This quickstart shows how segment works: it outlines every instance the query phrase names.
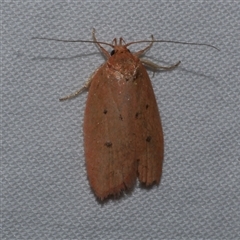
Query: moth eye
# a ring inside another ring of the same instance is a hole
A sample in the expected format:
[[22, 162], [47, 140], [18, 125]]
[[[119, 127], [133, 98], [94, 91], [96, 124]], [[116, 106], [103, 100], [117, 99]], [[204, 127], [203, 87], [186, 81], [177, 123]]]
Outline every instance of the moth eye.
[[111, 56], [115, 54], [115, 50], [112, 50], [110, 54], [111, 54]]
[[127, 49], [129, 53], [131, 52], [129, 51], [131, 50]]

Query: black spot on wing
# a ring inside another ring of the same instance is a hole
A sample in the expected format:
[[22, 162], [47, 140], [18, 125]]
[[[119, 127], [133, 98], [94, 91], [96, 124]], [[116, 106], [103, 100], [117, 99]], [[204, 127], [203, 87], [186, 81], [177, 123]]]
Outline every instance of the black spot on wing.
[[105, 142], [105, 144], [104, 145], [109, 148], [112, 147], [112, 142]]
[[149, 136], [146, 138], [146, 142], [150, 142], [151, 140], [151, 136]]

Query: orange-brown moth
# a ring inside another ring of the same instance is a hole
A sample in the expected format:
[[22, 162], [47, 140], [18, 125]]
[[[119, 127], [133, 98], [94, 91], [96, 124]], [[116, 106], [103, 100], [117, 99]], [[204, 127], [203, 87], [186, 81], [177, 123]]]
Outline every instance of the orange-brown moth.
[[[93, 30], [93, 41], [85, 41], [81, 40], [73, 41], [66, 40], [48, 39], [49, 40], [72, 42], [91, 42], [96, 43], [107, 60], [104, 64], [100, 66], [86, 83], [85, 86], [73, 94], [60, 99], [65, 100], [74, 97], [80, 93], [85, 89], [89, 89], [84, 118], [84, 148], [85, 152], [87, 173], [90, 185], [97, 197], [102, 200], [111, 195], [117, 195], [123, 190], [131, 188], [138, 178], [140, 182], [147, 185], [158, 184], [160, 181], [162, 170], [164, 151], [164, 145], [163, 132], [158, 108], [150, 79], [144, 65], [147, 65], [155, 69], [172, 69], [178, 66], [180, 62], [168, 67], [162, 67], [148, 61], [138, 58], [142, 55], [152, 46], [153, 42], [174, 42], [161, 40], [155, 41], [152, 36], [152, 41], [146, 41], [130, 42], [127, 45], [121, 37], [118, 43], [116, 38], [112, 44], [97, 41]], [[135, 53], [131, 53], [128, 48], [129, 45], [143, 42], [150, 42], [149, 46]], [[101, 44], [109, 45], [113, 49], [111, 53], [104, 49]], [[193, 43], [175, 42], [176, 43], [198, 45], [210, 45]]]
[[107, 51], [103, 50], [107, 60], [95, 73], [91, 79], [84, 119], [84, 144], [88, 177], [91, 187], [99, 198], [103, 199], [110, 195], [115, 195], [127, 188], [131, 188], [134, 184], [137, 178], [143, 183], [147, 185], [153, 184], [154, 182], [159, 183], [161, 176], [164, 150], [163, 133], [157, 105], [153, 90], [148, 74], [138, 56], [146, 50], [132, 54], [128, 49], [126, 43], [124, 46], [122, 38], [118, 44], [115, 38], [111, 56]]

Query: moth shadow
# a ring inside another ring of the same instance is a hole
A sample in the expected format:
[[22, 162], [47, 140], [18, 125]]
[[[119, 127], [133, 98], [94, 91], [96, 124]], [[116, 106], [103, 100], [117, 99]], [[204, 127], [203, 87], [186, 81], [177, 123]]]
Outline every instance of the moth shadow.
[[85, 54], [81, 54], [69, 57], [47, 57], [49, 56], [45, 57], [40, 56], [32, 58], [30, 59], [32, 60], [37, 60], [41, 61], [46, 60], [69, 60], [73, 59], [86, 57], [98, 54], [99, 56], [99, 54], [102, 55], [98, 52], [92, 52], [94, 53]]
[[[125, 198], [131, 197], [134, 190], [137, 184], [135, 181], [134, 185], [128, 188], [127, 188], [116, 194], [109, 195], [109, 196], [102, 200], [100, 199], [95, 195], [96, 200], [99, 204], [103, 206], [104, 205], [108, 203], [110, 201], [121, 201]], [[93, 195], [94, 193], [92, 189]]]
[[139, 183], [139, 188], [141, 189], [145, 189], [143, 190], [149, 191], [154, 188], [159, 186], [160, 182], [159, 184], [155, 183], [151, 184], [152, 185], [147, 185], [143, 183]]
[[[143, 183], [140, 182], [139, 181], [137, 185], [137, 180], [134, 185], [131, 187], [121, 191], [120, 193], [113, 195], [109, 195], [109, 196], [102, 200], [100, 199], [95, 195], [96, 201], [102, 206], [106, 204], [110, 201], [121, 201], [125, 198], [131, 197], [133, 192], [138, 185], [140, 189], [145, 189], [143, 190], [149, 191], [154, 188], [159, 186], [160, 182], [159, 184], [155, 183], [151, 184], [152, 185], [147, 185]], [[92, 192], [94, 195], [93, 189]]]

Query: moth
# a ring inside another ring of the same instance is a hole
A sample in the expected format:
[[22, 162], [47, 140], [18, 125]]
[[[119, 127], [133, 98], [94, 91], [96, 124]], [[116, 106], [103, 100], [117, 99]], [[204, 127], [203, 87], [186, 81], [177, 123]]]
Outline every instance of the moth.
[[[52, 40], [70, 42], [86, 42], [95, 43], [106, 58], [106, 62], [99, 67], [81, 89], [72, 94], [60, 99], [61, 101], [69, 99], [76, 96], [86, 89], [89, 89], [85, 110], [83, 131], [84, 133], [84, 147], [87, 173], [90, 185], [97, 197], [102, 200], [111, 195], [119, 195], [123, 190], [131, 188], [135, 183], [137, 179], [142, 183], [148, 186], [154, 184], [159, 184], [162, 172], [163, 159], [164, 155], [164, 142], [162, 126], [156, 100], [150, 79], [145, 67], [146, 65], [154, 69], [170, 70], [176, 68], [180, 63], [180, 61], [173, 65], [168, 67], [159, 66], [149, 61], [140, 58], [145, 52], [149, 50], [154, 42], [171, 42], [184, 44], [213, 46], [206, 44], [190, 43], [160, 40], [154, 40], [152, 35], [152, 40], [132, 42], [126, 44], [123, 38], [113, 40], [112, 44], [98, 41], [95, 36], [95, 30], [93, 30], [93, 41], [47, 39]], [[131, 44], [149, 42], [150, 44], [140, 51], [133, 53], [128, 48]], [[110, 53], [101, 45], [111, 46], [112, 50]]]

